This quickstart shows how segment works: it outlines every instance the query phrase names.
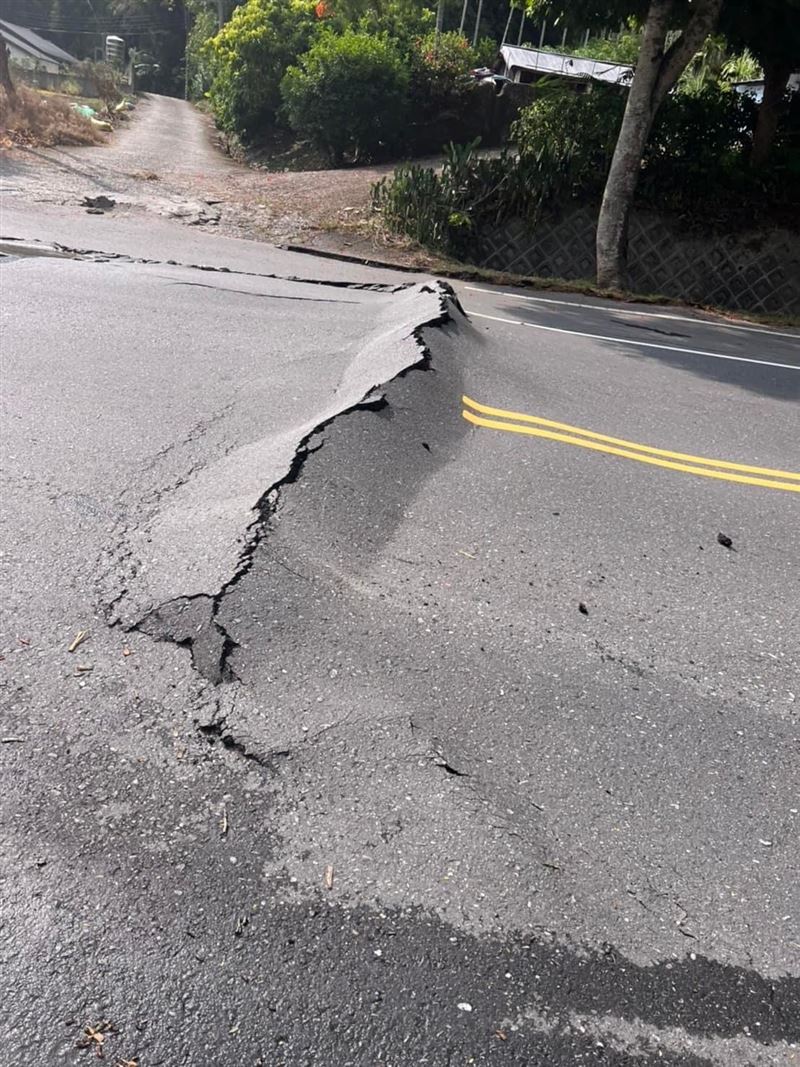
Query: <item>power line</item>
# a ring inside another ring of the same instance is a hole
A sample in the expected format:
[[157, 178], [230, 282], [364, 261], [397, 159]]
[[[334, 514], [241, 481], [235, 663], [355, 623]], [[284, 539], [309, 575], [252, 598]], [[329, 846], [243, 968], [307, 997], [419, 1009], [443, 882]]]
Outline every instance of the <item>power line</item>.
[[121, 34], [128, 36], [161, 35], [169, 35], [170, 31], [161, 28], [143, 29], [122, 29], [115, 27], [92, 30], [76, 30], [58, 29], [47, 27], [26, 27], [36, 32], [76, 36], [91, 36]]

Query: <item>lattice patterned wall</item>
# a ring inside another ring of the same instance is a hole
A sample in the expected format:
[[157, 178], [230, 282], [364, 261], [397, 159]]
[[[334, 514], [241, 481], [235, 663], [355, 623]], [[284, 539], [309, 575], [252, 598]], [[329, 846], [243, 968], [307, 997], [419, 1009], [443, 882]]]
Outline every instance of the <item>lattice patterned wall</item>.
[[[800, 236], [784, 230], [709, 238], [681, 235], [657, 216], [643, 214], [633, 217], [630, 228], [629, 255], [630, 289], [637, 292], [656, 293], [742, 310], [800, 314]], [[541, 222], [533, 234], [519, 221], [510, 222], [483, 240], [482, 265], [517, 273], [569, 279], [592, 279], [596, 271], [594, 246], [596, 215], [583, 208], [561, 218]]]

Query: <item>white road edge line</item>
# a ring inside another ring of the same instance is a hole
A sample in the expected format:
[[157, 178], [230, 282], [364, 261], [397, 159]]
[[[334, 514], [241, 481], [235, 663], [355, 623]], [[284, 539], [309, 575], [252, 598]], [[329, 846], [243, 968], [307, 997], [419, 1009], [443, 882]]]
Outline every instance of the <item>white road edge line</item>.
[[502, 291], [501, 292], [472, 286], [464, 286], [467, 291], [519, 300], [556, 305], [571, 308], [587, 309], [605, 312], [685, 322], [698, 325], [749, 332], [764, 336], [787, 338], [800, 342], [800, 333], [791, 334], [766, 327], [751, 326], [715, 321], [694, 317], [661, 312], [652, 312], [627, 308], [584, 303], [525, 295]]
[[466, 313], [472, 317], [552, 332], [627, 345], [635, 347], [645, 347], [730, 361], [734, 361], [796, 371], [800, 371], [800, 365], [787, 364], [716, 353], [704, 350], [697, 350], [637, 340], [606, 336], [554, 327], [546, 325], [482, 314], [466, 308]]

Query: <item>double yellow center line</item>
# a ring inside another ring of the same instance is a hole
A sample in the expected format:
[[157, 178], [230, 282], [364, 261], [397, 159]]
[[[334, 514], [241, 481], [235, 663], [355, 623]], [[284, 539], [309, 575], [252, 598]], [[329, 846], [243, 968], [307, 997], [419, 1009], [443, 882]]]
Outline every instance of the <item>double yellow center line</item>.
[[800, 492], [800, 473], [789, 472], [700, 457], [639, 444], [559, 422], [484, 405], [464, 396], [462, 416], [473, 425], [501, 431], [543, 438], [681, 472], [727, 481], [793, 492]]

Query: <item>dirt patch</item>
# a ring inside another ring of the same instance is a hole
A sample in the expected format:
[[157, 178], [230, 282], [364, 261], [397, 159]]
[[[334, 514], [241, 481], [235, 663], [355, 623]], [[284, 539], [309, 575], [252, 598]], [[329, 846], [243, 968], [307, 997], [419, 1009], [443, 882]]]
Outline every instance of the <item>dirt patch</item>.
[[80, 115], [64, 100], [56, 96], [46, 96], [25, 86], [18, 86], [15, 97], [10, 97], [4, 90], [0, 90], [0, 146], [6, 148], [15, 147], [49, 147], [59, 145], [91, 145], [101, 143], [104, 139], [103, 133], [88, 120]]

